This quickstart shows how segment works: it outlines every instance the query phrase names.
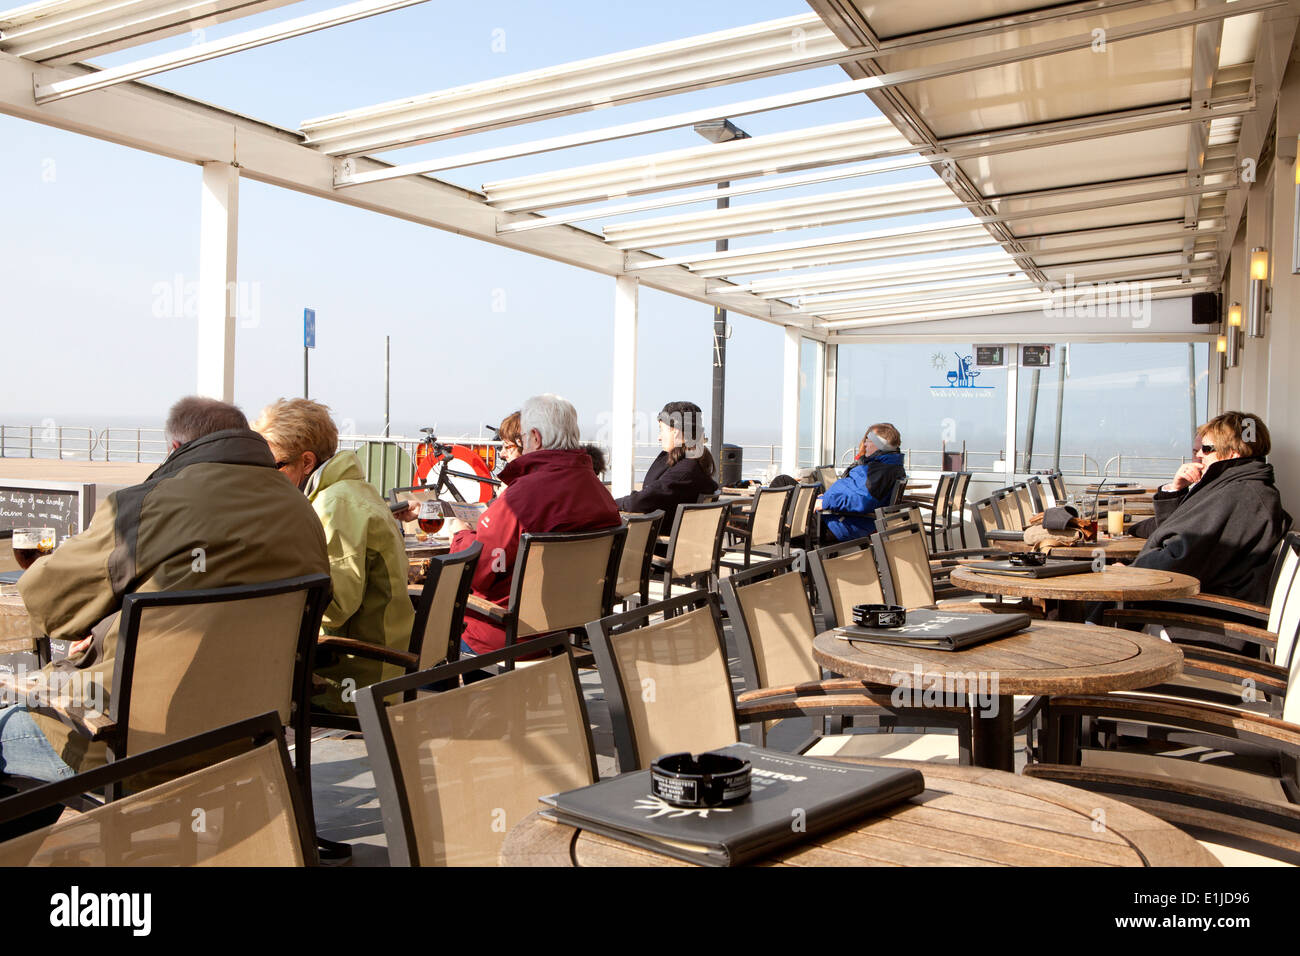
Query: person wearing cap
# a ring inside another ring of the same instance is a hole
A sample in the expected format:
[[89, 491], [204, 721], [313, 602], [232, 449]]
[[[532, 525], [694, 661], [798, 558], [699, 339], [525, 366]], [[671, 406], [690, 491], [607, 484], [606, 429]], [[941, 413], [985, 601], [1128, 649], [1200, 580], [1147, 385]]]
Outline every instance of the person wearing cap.
[[878, 423], [871, 426], [859, 445], [857, 461], [817, 500], [816, 509], [824, 513], [825, 528], [836, 540], [843, 541], [867, 536], [875, 532], [874, 511], [890, 503], [896, 483], [906, 479], [900, 447], [901, 435], [896, 427], [888, 423]]
[[662, 509], [670, 522], [679, 504], [696, 504], [701, 496], [716, 493], [718, 487], [713, 478], [716, 469], [713, 457], [705, 444], [701, 407], [689, 402], [669, 402], [658, 415], [660, 453], [647, 471], [640, 490], [616, 500], [620, 512], [645, 513]]

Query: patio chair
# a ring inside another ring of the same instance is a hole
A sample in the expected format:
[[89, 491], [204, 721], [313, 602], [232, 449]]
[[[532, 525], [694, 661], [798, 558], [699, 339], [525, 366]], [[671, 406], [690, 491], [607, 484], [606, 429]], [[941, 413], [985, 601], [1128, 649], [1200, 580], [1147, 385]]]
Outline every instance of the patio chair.
[[817, 481], [822, 485], [823, 489], [827, 489], [838, 480], [840, 476], [834, 464], [821, 465], [815, 469]]
[[1027, 483], [1023, 482], [1013, 486], [1021, 517], [1021, 530], [1030, 526], [1030, 519], [1041, 511], [1035, 504], [1032, 494]]
[[[1253, 862], [1243, 852], [1300, 864], [1300, 792], [1296, 769], [1300, 761], [1300, 691], [1287, 695], [1300, 672], [1300, 655], [1293, 655], [1282, 694], [1284, 699], [1279, 718], [1248, 713], [1238, 708], [1157, 696], [1114, 693], [1106, 695], [1052, 698], [1046, 713], [1044, 763], [1027, 767], [1024, 773], [1114, 795], [1193, 833], [1229, 862]], [[1242, 681], [1259, 679], [1255, 670], [1241, 669], [1235, 676]], [[1219, 664], [1219, 673], [1231, 678], [1227, 664]], [[1094, 738], [1104, 740], [1104, 750], [1093, 745]], [[1091, 732], [1086, 736], [1081, 732], [1086, 720]]]
[[[951, 567], [932, 568], [922, 528], [914, 522], [905, 522], [877, 532], [871, 537], [886, 602], [907, 608], [934, 607], [938, 598], [970, 593], [953, 588], [944, 588], [942, 575], [951, 573]], [[958, 613], [998, 613], [1015, 612], [1041, 616], [1041, 612], [1022, 604], [989, 602], [965, 604], [944, 604], [945, 608]], [[936, 594], [936, 580], [945, 593]]]
[[106, 789], [130, 791], [119, 799], [0, 843], [0, 866], [74, 866], [78, 867], [169, 866], [304, 866], [318, 863], [308, 803], [291, 767], [279, 715], [272, 712], [184, 739], [0, 800], [0, 831], [7, 831], [24, 818], [65, 804], [85, 792]]
[[967, 503], [967, 495], [972, 474], [963, 471], [956, 474], [953, 489], [949, 496], [948, 508], [942, 520], [942, 542], [944, 551], [953, 549], [955, 541], [950, 536], [955, 529], [962, 550], [968, 547], [965, 528], [965, 511]]
[[[332, 648], [361, 657], [396, 665], [408, 672], [426, 669], [459, 659], [461, 634], [472, 580], [482, 548], [481, 543], [475, 542], [469, 549], [431, 559], [426, 580], [415, 603], [415, 615], [408, 649], [403, 651], [344, 637], [320, 636], [316, 646]], [[360, 723], [355, 715], [313, 709], [311, 726], [360, 732]]]
[[[999, 489], [986, 498], [973, 503], [972, 512], [977, 533], [982, 547], [990, 547], [990, 542], [1001, 541], [1023, 541], [1023, 527], [1019, 514], [1019, 507], [1008, 489]], [[1022, 525], [1019, 529], [1014, 525]]]
[[[598, 777], [586, 708], [573, 658], [563, 650], [569, 645], [565, 635], [555, 634], [466, 660], [369, 686], [358, 694], [358, 710], [381, 809], [392, 866], [494, 866], [509, 829], [538, 809], [539, 797], [592, 784]], [[458, 677], [485, 665], [503, 667], [497, 675], [453, 689], [402, 699], [419, 688], [453, 685]], [[517, 657], [541, 652], [556, 654], [526, 667], [512, 668]]]
[[786, 536], [789, 547], [807, 550], [815, 546], [817, 523], [814, 519], [816, 499], [823, 486], [815, 482], [799, 483], [795, 489], [793, 500], [787, 512], [786, 527]]
[[911, 504], [929, 514], [925, 524], [929, 537], [931, 552], [940, 550], [939, 528], [944, 519], [945, 514], [950, 514], [951, 496], [955, 486], [955, 475], [948, 473], [941, 473], [937, 480], [933, 495], [912, 495], [903, 497], [899, 504]]
[[1043, 513], [1047, 507], [1051, 506], [1050, 491], [1042, 482], [1042, 475], [1032, 475], [1024, 483], [1031, 498], [1033, 513]]
[[649, 602], [649, 586], [655, 549], [664, 515], [662, 509], [645, 514], [624, 514], [623, 518], [628, 530], [623, 546], [613, 600], [623, 602], [626, 609], [634, 606], [633, 601], [642, 604]]
[[855, 605], [870, 603], [877, 604], [885, 602], [870, 536], [844, 542], [840, 542], [806, 553], [824, 629], [832, 629], [841, 625], [852, 623], [852, 610]]
[[733, 511], [726, 526], [726, 534], [734, 542], [738, 540], [745, 542], [741, 560], [728, 560], [720, 558], [719, 564], [728, 568], [748, 568], [755, 553], [764, 558], [781, 557], [788, 551], [787, 516], [793, 501], [796, 486], [756, 488], [749, 515], [740, 515]]
[[111, 762], [272, 710], [294, 731], [296, 773], [304, 793], [310, 793], [309, 679], [320, 622], [331, 592], [328, 575], [310, 575], [270, 583], [188, 591], [132, 593], [123, 598], [107, 714], [53, 700], [30, 708], [59, 720], [89, 742], [104, 742]]
[[718, 597], [710, 592], [696, 591], [592, 623], [587, 627], [609, 705], [620, 773], [645, 768], [659, 755], [686, 750], [696, 753], [738, 742], [740, 724], [794, 718], [820, 718], [858, 715], [942, 722], [959, 729], [970, 724], [966, 708], [929, 707], [900, 710], [891, 708], [890, 690], [847, 679], [803, 682], [795, 685], [747, 691], [739, 701], [733, 695]]
[[1048, 476], [1047, 481], [1051, 488], [1053, 496], [1058, 505], [1064, 504], [1068, 498], [1068, 491], [1061, 472], [1058, 469]]
[[670, 597], [673, 584], [680, 584], [690, 587], [707, 586], [717, 578], [724, 534], [730, 510], [730, 502], [678, 505], [670, 533], [667, 537], [665, 555], [654, 559], [652, 566], [654, 571], [662, 575], [664, 600]]
[[[466, 609], [488, 618], [504, 629], [506, 648], [539, 636], [561, 631], [572, 635], [580, 662], [589, 662], [589, 654], [576, 648], [585, 636], [585, 625], [608, 614], [612, 607], [624, 542], [629, 531], [626, 524], [607, 529], [588, 532], [521, 534], [508, 603], [504, 607], [470, 593]], [[516, 666], [513, 656], [502, 662], [505, 670]]]

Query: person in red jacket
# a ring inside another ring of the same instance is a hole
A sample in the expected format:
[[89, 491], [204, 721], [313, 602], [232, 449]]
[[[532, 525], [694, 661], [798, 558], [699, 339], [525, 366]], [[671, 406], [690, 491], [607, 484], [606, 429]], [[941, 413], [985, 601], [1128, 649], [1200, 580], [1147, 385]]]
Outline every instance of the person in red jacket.
[[[504, 607], [508, 600], [522, 533], [594, 531], [618, 526], [622, 520], [613, 498], [593, 470], [592, 461], [581, 445], [575, 407], [570, 402], [550, 394], [531, 398], [523, 404], [520, 414], [523, 453], [504, 468], [499, 476], [508, 486], [483, 512], [474, 531], [455, 519], [448, 521], [453, 538], [451, 552], [467, 549], [477, 540], [483, 546], [471, 586], [474, 594]], [[486, 653], [504, 647], [505, 637], [502, 627], [470, 610], [467, 614], [461, 645], [462, 657]]]

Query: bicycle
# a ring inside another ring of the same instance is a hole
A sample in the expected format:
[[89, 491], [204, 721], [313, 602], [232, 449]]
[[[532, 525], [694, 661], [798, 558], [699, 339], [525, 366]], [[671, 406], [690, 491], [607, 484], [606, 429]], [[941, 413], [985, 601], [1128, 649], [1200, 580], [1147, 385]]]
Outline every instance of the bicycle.
[[[493, 476], [482, 456], [470, 447], [458, 444], [446, 445], [437, 440], [434, 428], [426, 427], [419, 430], [426, 438], [416, 448], [417, 467], [416, 472], [417, 484], [411, 490], [432, 491], [435, 498], [441, 499], [448, 495], [450, 500], [462, 503], [476, 502], [485, 503], [491, 500], [502, 483]], [[456, 470], [452, 464], [457, 464], [469, 470]]]

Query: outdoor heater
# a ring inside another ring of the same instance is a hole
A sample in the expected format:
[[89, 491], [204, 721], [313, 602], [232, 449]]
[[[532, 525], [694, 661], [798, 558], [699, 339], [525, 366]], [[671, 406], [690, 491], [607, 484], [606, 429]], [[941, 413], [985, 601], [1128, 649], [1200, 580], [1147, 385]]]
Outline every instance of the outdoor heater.
[[1242, 319], [1240, 303], [1234, 302], [1230, 307], [1228, 317], [1227, 327], [1226, 358], [1227, 367], [1232, 368], [1237, 366], [1239, 362], [1239, 351], [1241, 347], [1241, 331]]
[[1268, 251], [1263, 247], [1253, 247], [1251, 251], [1249, 271], [1249, 333], [1251, 337], [1260, 338], [1264, 336], [1264, 327], [1267, 291], [1266, 286], [1269, 269]]

